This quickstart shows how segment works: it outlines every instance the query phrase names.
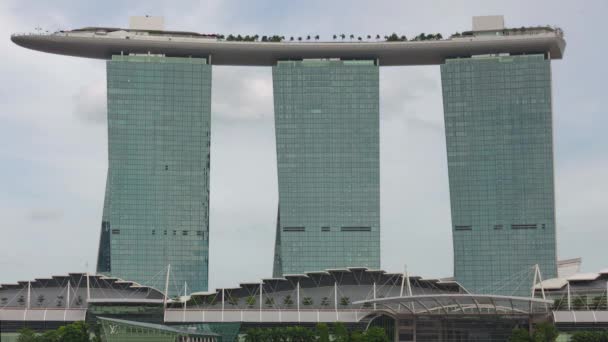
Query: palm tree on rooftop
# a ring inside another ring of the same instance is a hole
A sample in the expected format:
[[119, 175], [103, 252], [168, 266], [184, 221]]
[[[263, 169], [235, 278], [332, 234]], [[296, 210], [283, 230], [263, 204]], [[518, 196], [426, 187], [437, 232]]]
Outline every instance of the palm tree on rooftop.
[[371, 35], [367, 35], [367, 38], [368, 40], [371, 39]]
[[310, 40], [311, 38], [311, 37], [309, 34], [306, 38], [306, 40]]
[[350, 38], [351, 40], [355, 38], [356, 37], [352, 34], [351, 33]]
[[379, 40], [381, 38], [379, 34], [376, 35], [376, 40]]
[[320, 36], [319, 35], [315, 35], [314, 39], [318, 41], [320, 38]]
[[346, 37], [346, 35], [344, 34], [342, 34], [340, 35], [342, 40], [344, 40]]
[[335, 33], [333, 36], [333, 40], [336, 40], [337, 39], [337, 35]]

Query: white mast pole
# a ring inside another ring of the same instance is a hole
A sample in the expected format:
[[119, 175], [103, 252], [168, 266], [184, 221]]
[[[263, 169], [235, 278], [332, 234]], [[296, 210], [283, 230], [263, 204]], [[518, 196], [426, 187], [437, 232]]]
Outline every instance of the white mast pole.
[[262, 317], [263, 301], [263, 280], [260, 284], [259, 292], [259, 302], [260, 318], [260, 322], [262, 321]]
[[[373, 286], [373, 298], [375, 301], [377, 297], [376, 288], [376, 282], [374, 279]], [[376, 304], [374, 300], [373, 308], [374, 306], [374, 310], [376, 310]]]
[[300, 283], [298, 279], [297, 284], [297, 304], [298, 318], [298, 322], [300, 322]]
[[337, 286], [337, 281], [335, 281], [334, 284], [334, 304], [336, 315], [336, 320], [340, 319], [339, 318], [338, 313], [338, 302], [337, 295], [338, 297]]
[[67, 309], [71, 308], [70, 307], [70, 297], [71, 287], [71, 283], [70, 279], [68, 279], [67, 294]]
[[187, 283], [185, 280], [184, 289], [184, 301], [185, 299], [184, 306], [184, 311], [186, 310], [187, 306], [187, 297], [186, 299], [187, 293]]
[[534, 267], [534, 274], [532, 286], [531, 291], [531, 297], [534, 298], [535, 291], [535, 287], [537, 280], [538, 265], [537, 263]]
[[170, 274], [170, 264], [168, 264], [166, 277], [165, 288], [165, 293], [164, 300], [163, 304], [165, 309], [166, 309], [168, 297], [169, 278]]
[[541, 292], [543, 300], [544, 299], [546, 299], [545, 295], [544, 286], [543, 284], [542, 275], [540, 271], [540, 269], [537, 265], [538, 275], [538, 279], [540, 283]]

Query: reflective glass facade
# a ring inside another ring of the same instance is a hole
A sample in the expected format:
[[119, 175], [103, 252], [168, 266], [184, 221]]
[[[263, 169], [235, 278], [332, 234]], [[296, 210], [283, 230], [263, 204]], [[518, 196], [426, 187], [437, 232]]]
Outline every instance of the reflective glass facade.
[[529, 295], [533, 275], [532, 266], [538, 263], [544, 279], [556, 277], [556, 253], [554, 179], [550, 61], [542, 55], [449, 59], [441, 68], [451, 203], [455, 276], [468, 291], [521, 295]]
[[372, 61], [305, 61], [279, 61], [273, 69], [274, 104], [279, 188], [279, 205], [276, 236], [274, 276], [353, 266], [380, 267], [379, 176], [379, 67]]
[[176, 294], [187, 282], [189, 291], [206, 291], [208, 280], [209, 194], [211, 68], [202, 58], [173, 58], [150, 56], [114, 56], [107, 64], [109, 167], [106, 188], [98, 262], [98, 272], [137, 282], [163, 290], [167, 265], [171, 264], [170, 295]]

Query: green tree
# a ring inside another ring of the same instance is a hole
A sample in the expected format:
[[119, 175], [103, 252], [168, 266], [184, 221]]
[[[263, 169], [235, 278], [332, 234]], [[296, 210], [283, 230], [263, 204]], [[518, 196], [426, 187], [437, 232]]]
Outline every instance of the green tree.
[[567, 309], [567, 297], [566, 299], [563, 295], [562, 297], [554, 299], [553, 308], [554, 310], [558, 310]]
[[3, 297], [0, 299], [0, 303], [4, 306], [7, 305], [8, 301], [8, 298], [7, 297]]
[[534, 332], [532, 335], [532, 341], [537, 342], [552, 342], [556, 341], [557, 337], [558, 337], [559, 333], [557, 329], [553, 324], [546, 322], [540, 323], [535, 326]]
[[584, 296], [577, 296], [573, 301], [573, 306], [574, 310], [588, 310], [587, 301], [587, 297], [583, 295]]
[[364, 333], [365, 337], [365, 341], [370, 342], [388, 342], [389, 340], [385, 330], [379, 327], [371, 327]]
[[349, 335], [347, 330], [343, 323], [339, 322], [335, 322], [333, 332], [334, 338], [334, 342], [349, 342]]
[[386, 41], [392, 42], [396, 41], [400, 41], [400, 40], [399, 36], [395, 33], [390, 34], [392, 35], [386, 36], [385, 37]]
[[262, 342], [262, 330], [259, 328], [252, 328], [246, 331], [245, 342]]
[[604, 342], [608, 341], [608, 331], [580, 331], [574, 333], [571, 337], [570, 342]]
[[511, 335], [509, 339], [509, 342], [531, 342], [530, 336], [528, 330], [520, 328], [517, 328], [513, 330]]
[[256, 298], [255, 297], [250, 295], [251, 296], [246, 297], [246, 303], [250, 308], [254, 306], [256, 302]]
[[58, 330], [52, 330], [44, 332], [42, 335], [40, 335], [36, 341], [37, 342], [60, 342], [62, 341], [62, 337], [60, 335]]
[[606, 295], [600, 295], [602, 296], [597, 296], [593, 298], [592, 305], [592, 309], [597, 310], [604, 310], [608, 309], [606, 305], [607, 305], [607, 300]]
[[341, 297], [340, 301], [340, 305], [345, 306], [349, 305], [350, 303], [350, 298], [345, 296], [343, 297]]
[[283, 300], [283, 304], [288, 307], [292, 307], [290, 306], [293, 305], [293, 301], [291, 297], [291, 295], [286, 295], [288, 296], [285, 296]]
[[18, 331], [19, 335], [18, 334], [17, 342], [36, 342], [38, 339], [34, 331], [28, 328], [23, 328]]
[[62, 342], [89, 342], [89, 333], [87, 323], [80, 321], [64, 326], [60, 327], [58, 330]]
[[316, 333], [318, 337], [318, 342], [330, 342], [329, 335], [329, 328], [327, 324], [323, 323], [318, 323], [316, 327]]
[[313, 299], [310, 297], [304, 297], [302, 303], [304, 305], [309, 306], [313, 304]]
[[349, 341], [350, 342], [365, 342], [367, 341], [366, 337], [363, 332], [359, 331], [353, 331], [350, 336]]
[[329, 306], [329, 298], [327, 297], [322, 297], [321, 302], [321, 306]]
[[19, 304], [19, 305], [23, 306], [25, 303], [25, 299], [23, 295], [19, 296], [19, 297], [17, 301]]

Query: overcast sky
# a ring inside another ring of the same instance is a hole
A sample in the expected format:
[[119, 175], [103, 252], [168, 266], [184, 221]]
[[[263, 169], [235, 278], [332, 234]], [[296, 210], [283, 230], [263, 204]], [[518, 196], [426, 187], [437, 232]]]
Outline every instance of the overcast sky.
[[[38, 26], [50, 31], [91, 26], [127, 27], [129, 15], [164, 15], [167, 29], [210, 33], [300, 36], [317, 35], [327, 39], [334, 34], [383, 35], [395, 32], [409, 36], [424, 32], [438, 32], [446, 35], [471, 28], [472, 15], [504, 14], [506, 26], [558, 25], [564, 29], [567, 42], [565, 59], [552, 62], [553, 80], [558, 246], [559, 258], [582, 257], [584, 271], [596, 271], [608, 266], [607, 254], [608, 246], [608, 126], [606, 82], [608, 72], [605, 16], [608, 11], [608, 1], [487, 1], [271, 1], [113, 1], [48, 1], [0, 0], [0, 282], [4, 283], [95, 269], [107, 166], [107, 146], [105, 61], [53, 55], [19, 48], [10, 41], [10, 33], [32, 31]], [[210, 289], [271, 276], [277, 202], [277, 188], [271, 74], [271, 68], [221, 66], [213, 69], [211, 193]], [[448, 183], [439, 66], [427, 67], [388, 67], [381, 69], [381, 220], [382, 268], [401, 272], [405, 263], [412, 273], [424, 276], [450, 276], [452, 272], [452, 250]]]

